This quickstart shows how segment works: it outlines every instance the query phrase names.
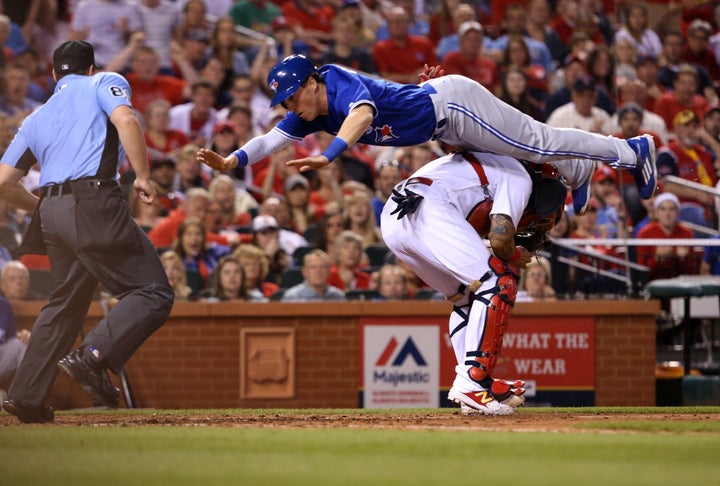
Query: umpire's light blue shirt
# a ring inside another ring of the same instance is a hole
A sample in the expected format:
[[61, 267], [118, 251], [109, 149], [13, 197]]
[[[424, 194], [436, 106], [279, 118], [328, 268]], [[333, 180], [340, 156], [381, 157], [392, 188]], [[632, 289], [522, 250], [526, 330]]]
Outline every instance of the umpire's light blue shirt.
[[120, 105], [130, 106], [131, 90], [125, 78], [115, 73], [100, 73], [92, 76], [74, 75], [65, 76], [58, 82], [53, 95], [43, 106], [27, 117], [2, 158], [0, 162], [27, 172], [37, 161], [40, 167], [40, 186], [62, 183], [71, 180], [90, 177], [109, 179], [115, 178], [119, 165], [125, 157], [116, 129], [109, 119], [111, 112]]

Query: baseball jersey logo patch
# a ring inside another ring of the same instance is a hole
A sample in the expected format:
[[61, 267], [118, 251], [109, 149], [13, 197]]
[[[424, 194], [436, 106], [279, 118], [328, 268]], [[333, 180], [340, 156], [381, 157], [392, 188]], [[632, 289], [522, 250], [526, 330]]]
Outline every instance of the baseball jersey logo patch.
[[393, 132], [392, 126], [386, 124], [381, 127], [374, 127], [375, 133], [375, 141], [379, 143], [385, 142], [389, 140], [399, 138]]
[[272, 81], [270, 81], [268, 85], [270, 89], [273, 93], [277, 93], [277, 89], [279, 84], [274, 78]]

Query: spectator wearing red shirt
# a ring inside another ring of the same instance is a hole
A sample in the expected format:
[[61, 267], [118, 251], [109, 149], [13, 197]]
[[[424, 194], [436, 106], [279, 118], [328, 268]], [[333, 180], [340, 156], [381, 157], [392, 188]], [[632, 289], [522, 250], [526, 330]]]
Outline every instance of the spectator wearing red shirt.
[[282, 4], [281, 9], [282, 14], [287, 20], [290, 25], [299, 26], [299, 39], [309, 44], [316, 50], [320, 50], [331, 39], [332, 21], [335, 15], [333, 9], [320, 0], [289, 0]]
[[[581, 20], [578, 4], [577, 0], [560, 0], [556, 7], [557, 15], [550, 25], [552, 29], [556, 31], [564, 45], [568, 46], [571, 38]], [[588, 34], [592, 41], [597, 44], [603, 42], [599, 29], [595, 28], [593, 32]], [[583, 15], [589, 15], [589, 12], [583, 12]]]
[[350, 230], [346, 230], [339, 234], [335, 239], [336, 257], [335, 263], [330, 270], [330, 275], [327, 283], [345, 291], [356, 289], [368, 289], [370, 282], [370, 274], [360, 270], [359, 267], [363, 254], [363, 245], [362, 238]]
[[[666, 278], [671, 278], [681, 274], [698, 274], [700, 257], [687, 246], [662, 246], [639, 246], [637, 250], [637, 263], [650, 267], [649, 279]], [[694, 237], [691, 230], [679, 222], [680, 202], [674, 194], [665, 192], [656, 196], [653, 203], [654, 213], [656, 220], [649, 223], [638, 232], [637, 239], [689, 239]]]
[[385, 78], [397, 82], [410, 84], [418, 82], [418, 72], [421, 72], [425, 64], [432, 66], [438, 64], [434, 46], [430, 40], [424, 37], [409, 35], [410, 17], [405, 10], [399, 7], [393, 7], [387, 17], [388, 28], [391, 38], [375, 43], [373, 50], [373, 57], [378, 72]]
[[716, 86], [720, 83], [720, 68], [719, 68], [713, 52], [709, 47], [709, 38], [712, 33], [712, 28], [710, 23], [704, 20], [697, 18], [690, 23], [688, 30], [687, 41], [681, 56], [681, 61], [702, 67], [706, 70]]
[[142, 113], [146, 110], [149, 103], [156, 99], [165, 99], [172, 105], [182, 104], [190, 92], [188, 84], [198, 79], [198, 74], [191, 65], [183, 60], [181, 54], [176, 50], [170, 50], [174, 60], [186, 78], [182, 79], [172, 76], [160, 74], [160, 59], [158, 53], [151, 47], [142, 44], [144, 40], [144, 34], [140, 32], [133, 35], [129, 43], [105, 68], [109, 71], [124, 72], [128, 61], [131, 61], [132, 72], [125, 74], [132, 91], [132, 102], [135, 109]]
[[177, 209], [171, 212], [167, 217], [148, 233], [148, 237], [156, 248], [170, 247], [178, 234], [178, 230], [184, 221], [188, 218], [192, 217], [204, 221], [211, 198], [207, 190], [202, 188], [192, 188], [186, 193], [185, 198]]
[[674, 89], [661, 95], [655, 102], [654, 112], [661, 116], [665, 122], [667, 127], [674, 127], [674, 117], [683, 110], [692, 110], [697, 116], [699, 120], [707, 110], [709, 106], [708, 101], [702, 96], [697, 93], [699, 79], [696, 67], [689, 64], [683, 64], [678, 68], [673, 85]]
[[482, 56], [483, 38], [483, 32], [481, 24], [474, 21], [462, 23], [458, 29], [460, 50], [449, 52], [444, 58], [442, 64], [446, 74], [459, 74], [474, 80], [478, 82], [491, 91], [495, 91], [499, 81], [497, 64], [492, 59]]
[[145, 121], [145, 138], [148, 150], [154, 157], [164, 157], [173, 156], [181, 148], [189, 143], [188, 137], [182, 132], [168, 128], [170, 119], [169, 115], [169, 111], [171, 107], [170, 103], [164, 99], [156, 99], [148, 104], [144, 113]]

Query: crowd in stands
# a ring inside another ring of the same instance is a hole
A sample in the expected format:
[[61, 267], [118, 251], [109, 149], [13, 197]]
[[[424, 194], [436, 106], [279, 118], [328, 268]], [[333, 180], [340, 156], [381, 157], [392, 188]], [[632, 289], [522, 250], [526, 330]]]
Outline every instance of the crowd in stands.
[[[352, 146], [325, 169], [303, 173], [284, 165], [288, 160], [321, 153], [333, 136], [313, 134], [249, 167], [218, 173], [194, 160], [199, 147], [209, 147], [225, 156], [254, 136], [270, 130], [285, 115], [282, 107], [271, 108], [267, 72], [281, 57], [295, 53], [307, 55], [318, 65], [335, 63], [401, 83], [417, 83], [424, 66], [440, 64], [446, 73], [470, 77], [522, 112], [548, 124], [626, 138], [648, 133], [656, 139], [658, 173], [716, 188], [720, 169], [720, 1], [685, 2], [610, 0], [133, 0], [37, 0], [0, 2], [0, 154], [28, 115], [52, 95], [51, 59], [54, 48], [67, 39], [84, 39], [94, 44], [98, 69], [124, 74], [132, 88], [132, 102], [145, 127], [152, 177], [160, 191], [157, 203], [146, 207], [133, 196], [131, 166], [123, 165], [119, 175], [136, 219], [157, 248], [178, 299], [270, 301], [421, 298], [438, 296], [383, 247], [378, 217], [395, 184], [450, 149], [433, 142], [402, 148]], [[524, 299], [552, 299], [584, 294], [628, 291], [623, 282], [611, 276], [625, 273], [624, 267], [606, 256], [630, 260], [649, 267], [645, 280], [682, 274], [720, 274], [720, 247], [655, 245], [628, 247], [592, 243], [598, 238], [718, 238], [718, 199], [707, 192], [675, 183], [663, 184], [653, 199], [642, 202], [629, 173], [601, 165], [592, 179], [593, 199], [585, 215], [573, 216], [571, 201], [551, 236], [587, 239], [580, 252], [558, 246], [549, 250], [551, 258], [535, 260], [521, 276]], [[34, 298], [28, 287], [22, 296], [12, 289], [30, 272], [49, 268], [46, 257], [15, 254], [30, 217], [0, 201], [0, 289], [7, 298]], [[37, 191], [38, 174], [33, 169], [22, 183]], [[558, 255], [582, 265], [559, 265]]]

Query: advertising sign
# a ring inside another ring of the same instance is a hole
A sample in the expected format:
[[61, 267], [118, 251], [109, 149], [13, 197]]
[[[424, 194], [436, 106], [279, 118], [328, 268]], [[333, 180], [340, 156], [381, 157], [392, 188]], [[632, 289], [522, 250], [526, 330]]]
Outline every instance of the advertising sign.
[[[436, 407], [443, 401], [455, 377], [456, 360], [447, 329], [447, 321], [436, 318], [399, 318], [392, 324], [387, 323], [387, 319], [367, 318], [360, 321], [361, 374], [360, 379], [362, 406], [369, 408], [393, 408]], [[527, 383], [527, 404], [566, 406], [594, 406], [595, 365], [594, 319], [590, 318], [568, 317], [511, 317], [493, 376], [506, 379], [524, 379]]]
[[406, 325], [363, 325], [362, 352], [364, 393], [363, 408], [422, 408], [439, 407], [438, 389], [440, 385], [439, 373], [439, 330], [437, 326], [427, 325], [418, 326]]

